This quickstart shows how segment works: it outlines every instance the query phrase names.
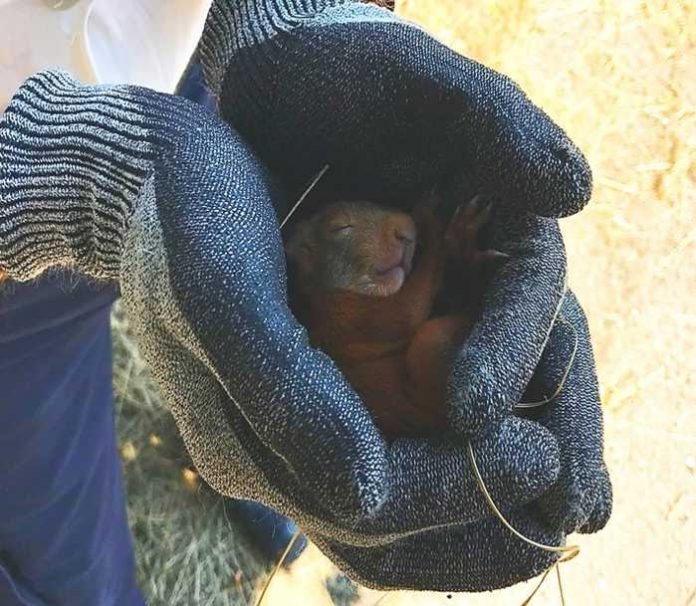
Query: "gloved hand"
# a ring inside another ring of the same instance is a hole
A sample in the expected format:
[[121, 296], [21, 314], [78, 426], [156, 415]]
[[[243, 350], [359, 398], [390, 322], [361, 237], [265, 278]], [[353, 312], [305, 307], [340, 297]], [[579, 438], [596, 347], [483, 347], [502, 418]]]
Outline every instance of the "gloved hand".
[[510, 413], [531, 378], [559, 308], [564, 290], [566, 265], [562, 241], [556, 221], [539, 216], [558, 217], [576, 212], [589, 200], [592, 174], [583, 156], [562, 131], [507, 78], [453, 52], [415, 25], [402, 20], [384, 8], [357, 2], [329, 0], [215, 0], [198, 49], [208, 84], [219, 97], [220, 114], [241, 133], [288, 189], [295, 192], [326, 164], [330, 165], [323, 187], [339, 195], [388, 203], [419, 200], [435, 187], [452, 206], [477, 193], [489, 194], [502, 202], [494, 238], [496, 247], [512, 257], [494, 279], [483, 316], [460, 354], [452, 380], [451, 405], [454, 424], [464, 433], [476, 434]]
[[[237, 134], [206, 111], [182, 99], [128, 86], [81, 86], [65, 73], [48, 71], [32, 77], [20, 88], [0, 122], [0, 267], [16, 280], [30, 280], [52, 266], [69, 266], [97, 279], [119, 280], [124, 305], [150, 369], [171, 409], [198, 470], [213, 487], [226, 495], [260, 501], [295, 519], [312, 538], [356, 549], [351, 566], [383, 585], [400, 585], [403, 571], [396, 563], [393, 570], [379, 569], [373, 555], [360, 560], [361, 551], [390, 543], [389, 551], [399, 553], [396, 541], [429, 528], [463, 524], [487, 517], [489, 510], [470, 473], [465, 449], [413, 439], [386, 445], [365, 408], [329, 358], [308, 346], [306, 334], [287, 308], [285, 260], [277, 222], [288, 207], [257, 158]], [[537, 498], [557, 480], [560, 464], [556, 439], [538, 423], [509, 417], [475, 443], [480, 465], [490, 490], [503, 508], [516, 508]], [[469, 550], [455, 549], [452, 564], [464, 577], [446, 582], [465, 585], [471, 574]], [[412, 584], [422, 588], [438, 588], [444, 580], [425, 571]], [[542, 560], [514, 562], [515, 578], [534, 573]], [[501, 582], [492, 565], [477, 578], [480, 586], [493, 587]], [[484, 542], [476, 549], [492, 562], [496, 556]], [[326, 549], [340, 562], [341, 555]]]
[[[572, 360], [561, 338], [549, 339], [565, 295], [566, 263], [562, 239], [555, 219], [580, 211], [591, 195], [591, 174], [586, 160], [564, 133], [509, 79], [451, 51], [419, 28], [374, 5], [344, 0], [214, 0], [199, 49], [208, 84], [219, 99], [220, 114], [244, 136], [290, 192], [295, 192], [324, 166], [329, 165], [323, 188], [337, 196], [371, 199], [380, 203], [415, 202], [437, 187], [453, 205], [481, 192], [498, 200], [491, 245], [511, 256], [495, 275], [484, 299], [483, 314], [455, 362], [448, 389], [453, 426], [464, 436], [481, 436], [510, 414], [523, 395], [535, 370], [549, 382]], [[601, 413], [595, 387], [585, 387], [585, 380], [596, 382], [589, 340], [581, 337], [573, 371], [579, 380], [568, 382], [544, 422], [556, 435], [563, 457], [561, 478], [541, 507], [549, 530], [598, 529], [608, 519], [610, 498], [609, 480], [601, 460]], [[445, 586], [423, 578], [437, 569], [437, 560], [423, 559], [419, 577], [398, 576], [397, 557], [378, 565], [381, 556], [355, 552], [349, 557], [342, 546], [332, 555], [364, 579], [410, 579], [409, 586]], [[482, 573], [476, 558], [441, 552], [440, 560], [452, 560], [472, 578], [448, 583], [489, 589], [522, 577], [551, 556], [531, 549], [528, 562], [517, 562], [517, 574], [505, 575], [502, 560]], [[436, 534], [413, 537], [414, 544], [436, 546], [441, 538]], [[578, 433], [574, 413], [592, 419]], [[481, 524], [478, 543], [495, 543]], [[522, 526], [533, 528], [536, 521], [524, 514]], [[395, 554], [409, 547], [402, 542], [392, 545]]]

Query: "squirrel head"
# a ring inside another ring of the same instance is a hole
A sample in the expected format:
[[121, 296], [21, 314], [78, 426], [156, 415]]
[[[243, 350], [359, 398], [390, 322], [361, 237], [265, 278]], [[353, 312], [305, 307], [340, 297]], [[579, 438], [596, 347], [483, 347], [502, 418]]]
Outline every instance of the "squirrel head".
[[299, 287], [306, 292], [340, 290], [381, 297], [392, 295], [399, 291], [411, 269], [417, 237], [416, 225], [409, 214], [389, 209], [367, 201], [344, 201], [328, 204], [310, 217], [299, 222], [291, 232], [286, 242], [285, 250]]

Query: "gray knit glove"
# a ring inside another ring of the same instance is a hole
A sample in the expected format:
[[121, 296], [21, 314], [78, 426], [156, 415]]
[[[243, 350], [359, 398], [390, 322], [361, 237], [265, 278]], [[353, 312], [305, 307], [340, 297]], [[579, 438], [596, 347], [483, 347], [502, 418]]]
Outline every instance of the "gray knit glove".
[[[277, 221], [288, 209], [260, 162], [236, 133], [213, 116], [185, 100], [130, 86], [81, 86], [64, 73], [48, 71], [32, 77], [18, 91], [0, 122], [0, 264], [15, 280], [30, 280], [52, 266], [69, 266], [98, 279], [119, 281], [126, 309], [147, 362], [172, 411], [197, 468], [212, 486], [224, 494], [260, 501], [295, 519], [335, 560], [373, 584], [400, 585], [413, 564], [408, 538], [426, 528], [456, 526], [486, 518], [490, 512], [471, 474], [464, 447], [419, 440], [401, 440], [387, 446], [361, 402], [328, 357], [309, 347], [306, 333], [287, 308], [285, 259]], [[559, 447], [549, 431], [536, 422], [509, 417], [475, 443], [479, 464], [493, 496], [505, 509], [514, 509], [539, 497], [559, 478]], [[458, 545], [456, 531], [446, 542], [456, 577], [445, 580], [435, 573], [437, 543], [429, 543], [421, 572], [411, 583], [422, 589], [470, 584], [472, 552], [492, 562], [499, 544], [486, 542], [490, 535], [473, 533], [475, 547]], [[514, 560], [512, 573], [502, 578], [494, 566], [481, 568], [476, 584], [489, 588], [534, 574], [549, 560], [535, 556]], [[352, 547], [350, 561], [333, 545]], [[390, 551], [390, 561], [377, 557], [381, 548]]]
[[[548, 340], [565, 295], [566, 258], [556, 218], [578, 212], [591, 196], [591, 174], [586, 160], [569, 139], [510, 79], [450, 50], [416, 26], [375, 5], [343, 0], [214, 0], [199, 49], [207, 81], [219, 100], [221, 115], [241, 133], [291, 192], [295, 192], [327, 163], [330, 167], [322, 186], [337, 195], [393, 203], [414, 203], [436, 185], [452, 206], [480, 192], [498, 201], [490, 245], [511, 255], [485, 294], [482, 316], [455, 363], [448, 387], [452, 423], [463, 435], [480, 435], [508, 415], [521, 399], [546, 347], [540, 375], [557, 378], [570, 363], [569, 351]], [[553, 414], [567, 417], [585, 409], [592, 421], [577, 435], [570, 419], [550, 424], [566, 454], [560, 482], [575, 488], [559, 492], [572, 501], [559, 506], [549, 520], [555, 528], [574, 529], [586, 519], [599, 496], [608, 500], [606, 472], [599, 473], [595, 458], [602, 455], [601, 413], [595, 391], [594, 363], [588, 339], [583, 338], [577, 360], [592, 387], [583, 387], [581, 380], [566, 386], [563, 405]], [[558, 385], [546, 385], [553, 392]]]
[[[456, 360], [448, 388], [452, 425], [465, 436], [479, 436], [496, 429], [520, 400], [558, 394], [536, 415], [559, 439], [562, 466], [554, 488], [534, 508], [508, 512], [523, 533], [559, 545], [565, 532], [599, 530], [611, 512], [611, 488], [602, 458], [601, 416], [592, 354], [585, 326], [577, 313], [571, 314], [578, 327], [572, 332], [555, 329], [566, 291], [564, 248], [555, 218], [579, 211], [591, 196], [591, 174], [585, 159], [564, 133], [507, 78], [449, 50], [420, 29], [373, 5], [341, 0], [215, 0], [199, 49], [209, 86], [219, 99], [221, 115], [243, 134], [290, 192], [297, 192], [324, 164], [331, 166], [321, 186], [333, 195], [370, 199], [385, 203], [415, 203], [436, 185], [452, 205], [481, 192], [499, 201], [489, 243], [512, 256], [494, 277], [484, 297], [483, 314]], [[463, 527], [433, 530], [376, 549], [313, 537], [332, 558], [362, 582], [399, 587], [480, 590], [503, 586], [528, 577], [546, 567], [555, 558], [515, 540], [498, 522], [487, 520]], [[536, 391], [525, 394], [536, 368]], [[534, 512], [542, 512], [543, 526]]]
[[416, 202], [437, 185], [452, 206], [479, 192], [496, 197], [504, 206], [497, 222], [494, 244], [512, 257], [494, 279], [482, 318], [461, 352], [450, 385], [452, 421], [463, 433], [477, 434], [510, 413], [529, 382], [557, 314], [565, 288], [565, 252], [556, 221], [540, 217], [573, 214], [589, 200], [592, 177], [584, 157], [560, 129], [507, 78], [451, 51], [414, 25], [375, 5], [333, 0], [215, 0], [199, 48], [208, 84], [219, 97], [221, 113], [250, 143], [290, 192], [296, 192], [327, 163], [330, 167], [322, 187], [341, 195], [383, 202]]

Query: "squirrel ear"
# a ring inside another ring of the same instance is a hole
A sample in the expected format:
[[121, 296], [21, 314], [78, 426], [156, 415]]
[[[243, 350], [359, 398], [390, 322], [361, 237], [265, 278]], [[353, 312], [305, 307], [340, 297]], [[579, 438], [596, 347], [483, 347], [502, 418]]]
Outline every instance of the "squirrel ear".
[[286, 255], [293, 260], [299, 258], [302, 248], [308, 248], [306, 235], [307, 227], [303, 222], [290, 228], [287, 236], [284, 237], [284, 247]]

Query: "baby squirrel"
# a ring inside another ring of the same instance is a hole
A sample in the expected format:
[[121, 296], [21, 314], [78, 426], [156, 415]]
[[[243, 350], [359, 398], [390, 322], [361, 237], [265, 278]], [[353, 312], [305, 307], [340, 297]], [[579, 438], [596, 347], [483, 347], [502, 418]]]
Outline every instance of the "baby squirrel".
[[[496, 251], [479, 250], [477, 243], [478, 232], [488, 219], [490, 206], [482, 205], [478, 197], [457, 209], [446, 228], [430, 209], [419, 208], [413, 216], [363, 201], [332, 203], [296, 226], [286, 243], [293, 288], [293, 308], [298, 318], [307, 328], [311, 343], [332, 357], [373, 415], [376, 423], [387, 437], [427, 435], [445, 429], [447, 422], [446, 385], [451, 362], [471, 329], [472, 319], [462, 311], [430, 319], [434, 304], [442, 283], [446, 262], [452, 265], [463, 287], [467, 287], [466, 273], [480, 266], [488, 259], [506, 256]], [[418, 245], [419, 257], [414, 268], [414, 253]]]

